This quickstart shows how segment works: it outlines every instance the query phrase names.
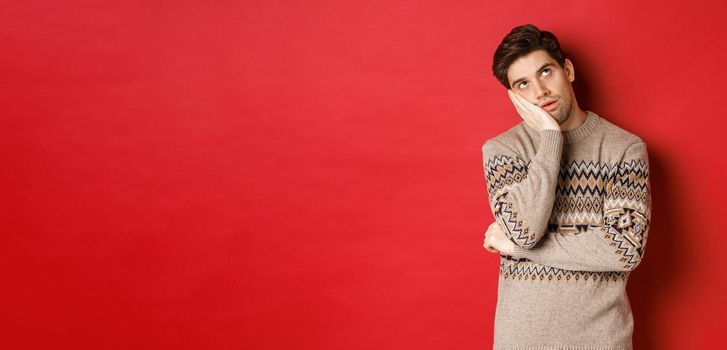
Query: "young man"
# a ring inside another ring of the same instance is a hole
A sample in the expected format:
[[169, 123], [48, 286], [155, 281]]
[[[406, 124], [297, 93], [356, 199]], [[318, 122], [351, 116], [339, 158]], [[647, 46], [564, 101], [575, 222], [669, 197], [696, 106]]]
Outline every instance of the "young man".
[[523, 121], [484, 143], [482, 149], [489, 202], [496, 221], [487, 229], [484, 248], [501, 256], [494, 339], [494, 349], [632, 349], [633, 318], [625, 287], [629, 276], [642, 260], [651, 216], [651, 198], [646, 145], [639, 137], [617, 126], [589, 110], [582, 110], [577, 103], [571, 84], [576, 79], [573, 64], [564, 55], [555, 36], [532, 25], [514, 27], [494, 53], [493, 74], [507, 88], [509, 97]]

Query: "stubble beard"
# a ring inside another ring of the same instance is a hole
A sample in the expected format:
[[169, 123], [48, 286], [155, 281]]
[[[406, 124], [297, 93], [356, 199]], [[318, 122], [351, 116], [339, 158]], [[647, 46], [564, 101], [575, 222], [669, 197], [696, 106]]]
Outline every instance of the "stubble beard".
[[[561, 105], [559, 109], [555, 111], [557, 115], [553, 116], [553, 117], [559, 125], [561, 125], [568, 121], [569, 118], [572, 110], [572, 106], [569, 104], [566, 106]], [[563, 102], [562, 99], [561, 102]]]

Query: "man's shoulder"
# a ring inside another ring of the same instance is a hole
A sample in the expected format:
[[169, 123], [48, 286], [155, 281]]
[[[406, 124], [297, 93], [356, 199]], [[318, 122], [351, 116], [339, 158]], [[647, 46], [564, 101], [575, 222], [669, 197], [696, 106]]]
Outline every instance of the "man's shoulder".
[[639, 143], [644, 143], [644, 141], [637, 135], [632, 132], [625, 129], [606, 119], [601, 118], [601, 125], [603, 134], [606, 136], [606, 140], [610, 143], [616, 145], [622, 145], [627, 147]]
[[625, 159], [630, 159], [635, 157], [642, 158], [648, 157], [646, 143], [636, 134], [604, 118], [600, 118], [599, 128], [600, 132], [599, 136], [594, 138], [593, 142], [597, 143], [600, 149], [599, 153], [602, 161], [612, 164], [616, 164], [621, 162]]

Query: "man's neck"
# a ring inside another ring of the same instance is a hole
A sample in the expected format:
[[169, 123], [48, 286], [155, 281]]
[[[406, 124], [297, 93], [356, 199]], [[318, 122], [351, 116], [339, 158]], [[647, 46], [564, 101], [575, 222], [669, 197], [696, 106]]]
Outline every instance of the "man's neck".
[[573, 130], [577, 128], [582, 125], [585, 121], [587, 116], [586, 112], [577, 107], [574, 110], [573, 114], [569, 117], [567, 121], [560, 126], [560, 130], [564, 132]]

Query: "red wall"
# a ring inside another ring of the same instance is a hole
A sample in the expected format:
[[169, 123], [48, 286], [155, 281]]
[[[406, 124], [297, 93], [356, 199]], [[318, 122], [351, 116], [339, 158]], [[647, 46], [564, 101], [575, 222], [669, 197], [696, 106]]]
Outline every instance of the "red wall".
[[6, 349], [484, 349], [491, 348], [499, 257], [482, 249], [484, 230], [493, 219], [488, 207], [480, 148], [484, 141], [520, 121], [505, 92], [490, 73], [492, 53], [503, 36], [515, 25], [531, 23], [556, 34], [575, 66], [577, 96], [581, 106], [643, 137], [649, 148], [655, 214], [644, 261], [631, 277], [628, 289], [636, 319], [634, 341], [638, 349], [711, 349], [721, 342], [727, 291], [723, 248], [727, 191], [720, 181], [724, 179], [726, 48], [725, 7], [716, 1], [663, 1], [650, 6], [622, 0], [597, 2], [413, 1], [134, 1], [4, 1], [0, 15], [0, 174], [3, 207], [0, 215], [1, 341]]

